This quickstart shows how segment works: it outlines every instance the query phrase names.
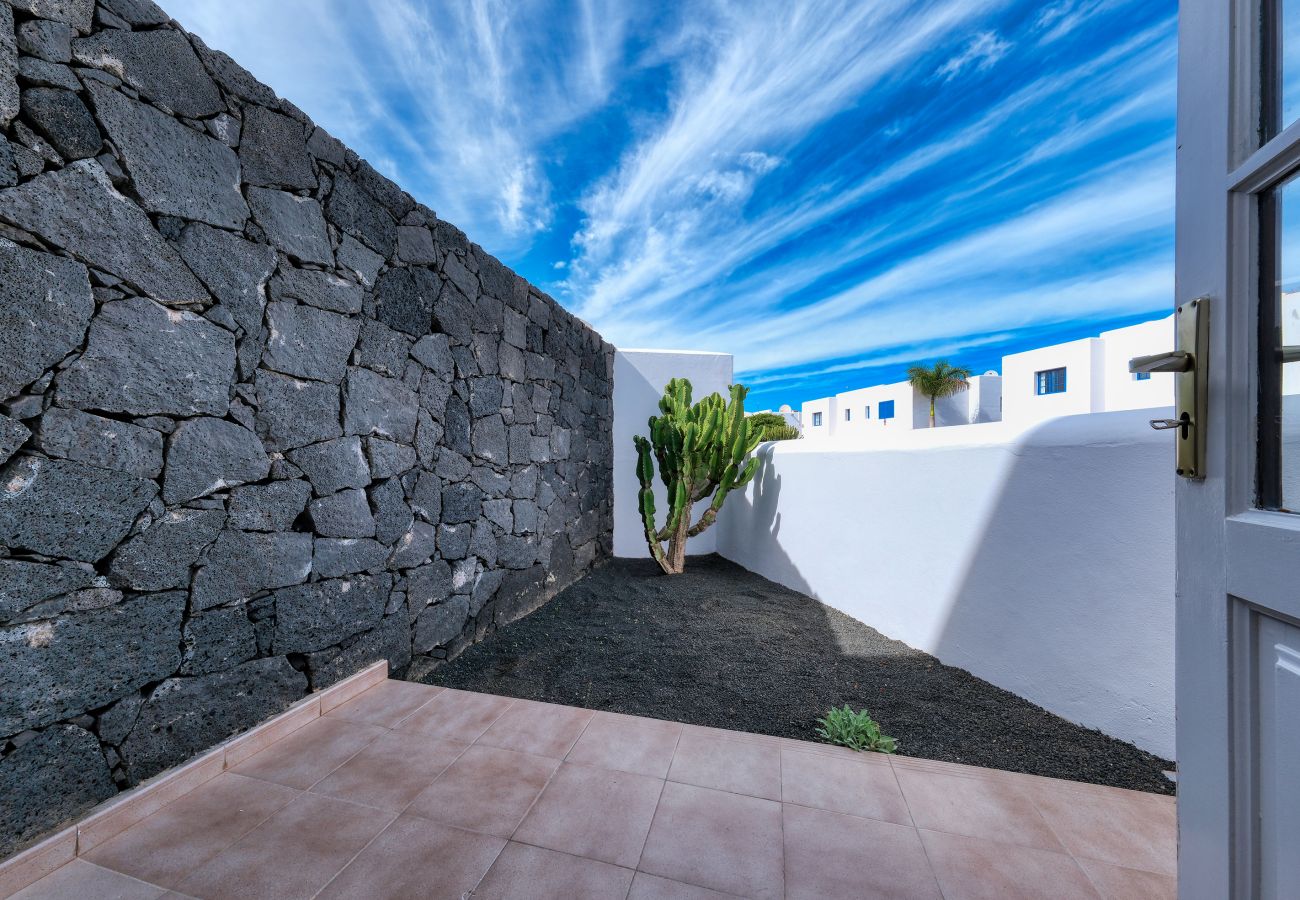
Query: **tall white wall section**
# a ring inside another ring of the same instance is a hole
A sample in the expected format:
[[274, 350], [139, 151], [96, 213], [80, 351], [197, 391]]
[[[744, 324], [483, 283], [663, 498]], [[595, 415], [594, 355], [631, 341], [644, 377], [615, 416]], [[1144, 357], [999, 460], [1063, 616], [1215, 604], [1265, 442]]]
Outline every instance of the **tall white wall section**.
[[1020, 433], [1003, 423], [897, 433], [885, 446], [792, 440], [762, 446], [762, 470], [743, 495], [731, 495], [717, 526], [719, 552], [749, 569], [820, 600], [896, 638], [1069, 718], [1170, 758], [1174, 751], [1173, 651], [1174, 609], [1173, 447], [1168, 435], [1151, 431], [1146, 420], [1164, 410], [1093, 414], [1057, 419]]
[[[633, 439], [635, 435], [648, 435], [647, 420], [658, 413], [658, 403], [669, 380], [677, 376], [691, 380], [695, 400], [717, 391], [725, 397], [733, 379], [733, 356], [722, 353], [658, 350], [619, 350], [615, 352], [613, 397], [614, 485], [614, 555], [621, 557], [650, 557], [637, 502], [639, 486], [635, 473], [636, 455]], [[717, 530], [716, 526], [689, 540], [687, 553], [700, 554], [716, 552]], [[665, 491], [656, 474], [655, 490], [657, 511], [661, 523], [667, 508]]]

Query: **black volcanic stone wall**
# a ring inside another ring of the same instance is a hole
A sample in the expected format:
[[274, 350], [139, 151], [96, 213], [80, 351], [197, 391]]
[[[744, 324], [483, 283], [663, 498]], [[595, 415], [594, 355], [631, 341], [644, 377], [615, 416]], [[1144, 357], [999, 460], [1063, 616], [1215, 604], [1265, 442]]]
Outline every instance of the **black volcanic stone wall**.
[[183, 32], [150, 0], [0, 0], [0, 597], [0, 856], [89, 807], [378, 659], [419, 675], [488, 632], [543, 603], [611, 552], [611, 348], [595, 333], [388, 180], [224, 55]]

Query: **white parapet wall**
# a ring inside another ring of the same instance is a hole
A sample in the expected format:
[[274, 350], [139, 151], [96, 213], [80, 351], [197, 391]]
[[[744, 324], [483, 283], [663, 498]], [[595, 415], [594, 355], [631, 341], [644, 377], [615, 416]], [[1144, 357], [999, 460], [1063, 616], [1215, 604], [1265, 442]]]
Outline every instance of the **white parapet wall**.
[[[635, 473], [636, 457], [633, 435], [648, 435], [647, 420], [658, 413], [658, 404], [668, 381], [676, 376], [691, 380], [695, 401], [717, 390], [725, 397], [733, 377], [733, 356], [722, 353], [663, 350], [619, 349], [615, 352], [613, 401], [614, 481], [614, 555], [620, 557], [650, 557], [637, 499], [639, 487]], [[713, 553], [717, 548], [716, 526], [688, 541], [688, 552], [692, 554]], [[661, 525], [666, 513], [666, 491], [656, 477], [655, 487], [657, 514]]]
[[1165, 409], [1066, 416], [1017, 433], [1007, 422], [897, 433], [886, 445], [814, 440], [762, 444], [762, 471], [744, 493], [731, 495], [714, 530], [721, 554], [759, 574], [810, 595], [897, 639], [1000, 686], [1076, 723], [1095, 728], [1171, 759], [1174, 755], [1174, 484], [1172, 440], [1148, 428], [1148, 419], [1169, 414]]

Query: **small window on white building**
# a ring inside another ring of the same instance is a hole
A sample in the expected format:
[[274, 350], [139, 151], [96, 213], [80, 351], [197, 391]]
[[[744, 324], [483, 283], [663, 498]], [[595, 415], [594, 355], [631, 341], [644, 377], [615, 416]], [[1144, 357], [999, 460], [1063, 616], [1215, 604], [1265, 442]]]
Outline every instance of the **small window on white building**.
[[844, 418], [846, 422], [851, 421], [851, 409], [844, 409]]
[[1036, 395], [1044, 395], [1066, 392], [1066, 367], [1052, 369], [1036, 372]]
[[872, 406], [868, 405], [864, 407], [864, 419], [871, 419], [871, 407]]
[[812, 415], [812, 423], [813, 427], [821, 427], [822, 423], [822, 412], [814, 412]]

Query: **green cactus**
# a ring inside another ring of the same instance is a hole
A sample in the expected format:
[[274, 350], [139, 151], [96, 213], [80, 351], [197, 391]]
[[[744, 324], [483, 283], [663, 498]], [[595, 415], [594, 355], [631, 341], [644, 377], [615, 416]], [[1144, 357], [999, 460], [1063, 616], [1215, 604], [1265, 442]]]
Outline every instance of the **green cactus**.
[[[762, 439], [761, 429], [751, 429], [743, 408], [748, 389], [742, 385], [731, 385], [729, 402], [716, 392], [693, 405], [690, 380], [674, 378], [668, 383], [659, 404], [662, 415], [649, 418], [650, 438], [635, 436], [640, 511], [651, 553], [665, 574], [680, 574], [684, 569], [687, 540], [712, 526], [730, 490], [746, 486], [753, 479], [758, 463], [757, 458], [745, 459]], [[656, 460], [661, 478], [667, 490], [669, 509], [665, 525], [659, 529], [655, 523], [655, 502], [652, 487]], [[695, 524], [689, 523], [693, 507], [712, 494], [713, 500]]]

